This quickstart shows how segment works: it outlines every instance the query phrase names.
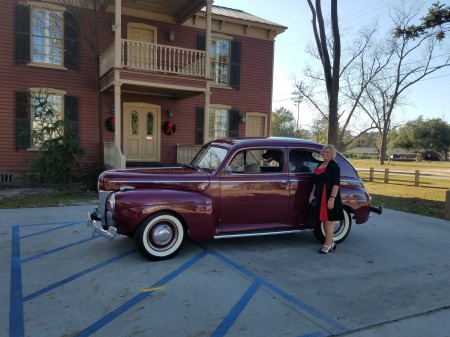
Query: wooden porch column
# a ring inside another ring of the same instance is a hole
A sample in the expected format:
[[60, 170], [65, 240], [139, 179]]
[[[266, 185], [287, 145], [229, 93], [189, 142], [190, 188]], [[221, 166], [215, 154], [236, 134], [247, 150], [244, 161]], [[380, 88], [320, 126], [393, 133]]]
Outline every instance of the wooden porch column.
[[120, 79], [121, 57], [121, 25], [122, 27], [121, 18], [121, 0], [115, 0], [115, 20], [114, 24], [115, 30], [114, 55], [114, 96], [115, 118], [115, 132], [114, 137], [115, 147], [114, 151], [115, 155], [115, 165], [114, 165], [116, 169], [124, 169], [123, 165], [122, 160], [119, 159], [122, 157], [121, 144], [121, 126], [122, 122], [121, 119], [122, 115], [121, 104], [121, 84]]
[[210, 55], [211, 47], [211, 12], [213, 0], [207, 0], [206, 5], [206, 20], [205, 53], [205, 76], [207, 80], [206, 85], [205, 99], [204, 108], [204, 130], [203, 143], [206, 143], [209, 139], [209, 118], [210, 98], [211, 94], [210, 87], [210, 75], [211, 59]]

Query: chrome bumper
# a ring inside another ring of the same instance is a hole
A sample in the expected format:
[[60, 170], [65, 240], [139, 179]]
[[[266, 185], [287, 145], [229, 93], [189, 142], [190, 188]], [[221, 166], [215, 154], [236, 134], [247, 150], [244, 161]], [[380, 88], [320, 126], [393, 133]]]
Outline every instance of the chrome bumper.
[[97, 222], [102, 220], [101, 219], [98, 215], [98, 209], [97, 209], [92, 213], [88, 213], [87, 226], [88, 227], [92, 228], [92, 236], [96, 236], [94, 235], [97, 234], [107, 239], [111, 240], [115, 238], [117, 234], [117, 228], [110, 226], [107, 230], [103, 229], [102, 225]]
[[371, 212], [375, 213], [379, 215], [381, 215], [383, 210], [382, 206], [377, 207], [371, 206], [370, 211]]

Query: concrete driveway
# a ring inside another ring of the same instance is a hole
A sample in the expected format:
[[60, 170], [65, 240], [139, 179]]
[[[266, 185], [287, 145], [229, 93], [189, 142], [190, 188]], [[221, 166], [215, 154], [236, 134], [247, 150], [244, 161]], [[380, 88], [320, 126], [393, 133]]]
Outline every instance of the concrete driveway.
[[343, 336], [450, 336], [450, 257], [450, 222], [388, 210], [380, 216], [374, 215], [365, 225], [354, 225], [348, 239], [333, 253], [324, 256], [317, 253], [320, 246], [310, 231], [292, 235], [199, 242], [187, 241], [181, 253], [170, 261], [148, 262], [135, 251], [133, 239], [122, 236], [112, 241], [92, 237], [84, 219], [93, 206], [72, 206], [51, 208], [0, 210], [0, 246], [2, 261], [0, 268], [0, 298], [2, 302], [0, 320], [0, 336], [239, 336], [302, 336], [315, 337], [336, 335]]

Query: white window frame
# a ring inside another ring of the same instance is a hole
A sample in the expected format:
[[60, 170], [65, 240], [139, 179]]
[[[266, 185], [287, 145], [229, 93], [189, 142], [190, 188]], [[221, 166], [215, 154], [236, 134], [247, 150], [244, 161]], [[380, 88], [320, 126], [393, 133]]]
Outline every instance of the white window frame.
[[[210, 61], [211, 65], [210, 75], [212, 80], [212, 84], [220, 86], [229, 86], [230, 80], [231, 56], [231, 44], [232, 38], [225, 36], [219, 35], [215, 35], [211, 37], [211, 45], [210, 49], [211, 59]], [[227, 51], [226, 56], [223, 52], [220, 48], [223, 43], [227, 43]], [[222, 71], [223, 68], [226, 71]]]
[[[44, 126], [46, 121], [42, 121], [36, 114], [40, 108], [35, 106], [37, 104], [36, 100], [40, 97], [45, 98], [48, 102], [44, 109], [50, 107], [55, 110], [55, 118], [52, 118], [53, 121], [57, 119], [60, 120], [64, 120], [64, 98], [66, 91], [57, 89], [49, 88], [30, 88], [31, 97], [30, 116], [30, 128], [33, 132], [35, 130], [40, 126]], [[32, 138], [31, 143], [31, 149], [38, 149], [42, 143], [35, 143]], [[64, 129], [59, 132], [63, 133]]]
[[231, 108], [230, 106], [222, 105], [214, 105], [210, 106], [208, 114], [209, 121], [208, 140], [210, 141], [221, 138], [227, 138], [229, 133], [229, 111]]
[[[31, 59], [30, 65], [50, 67], [64, 68], [64, 14], [65, 8], [55, 5], [32, 2], [31, 5], [30, 41]], [[37, 26], [40, 24], [39, 19], [44, 26], [38, 33]], [[38, 18], [36, 13], [43, 13], [43, 18]], [[41, 52], [34, 52], [39, 48]], [[36, 43], [41, 39], [41, 44]], [[48, 23], [53, 20], [50, 24]]]

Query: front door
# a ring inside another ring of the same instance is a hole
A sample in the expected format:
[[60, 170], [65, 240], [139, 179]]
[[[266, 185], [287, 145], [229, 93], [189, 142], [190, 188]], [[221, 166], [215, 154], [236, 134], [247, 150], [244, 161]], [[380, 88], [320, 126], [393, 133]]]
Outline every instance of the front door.
[[266, 115], [259, 113], [247, 113], [246, 122], [246, 130], [245, 137], [262, 137], [266, 136], [265, 130], [266, 128], [265, 127]]
[[160, 115], [161, 111], [160, 106], [143, 103], [124, 103], [124, 154], [128, 161], [159, 162], [160, 160], [160, 129], [156, 126], [160, 125]]
[[[155, 45], [157, 42], [156, 35], [157, 37], [157, 31], [156, 27], [139, 23], [128, 23], [127, 36], [129, 41], [127, 50], [129, 66], [150, 69], [154, 69], [156, 66], [156, 61], [157, 51]], [[138, 43], [140, 42], [144, 42], [146, 44]]]

